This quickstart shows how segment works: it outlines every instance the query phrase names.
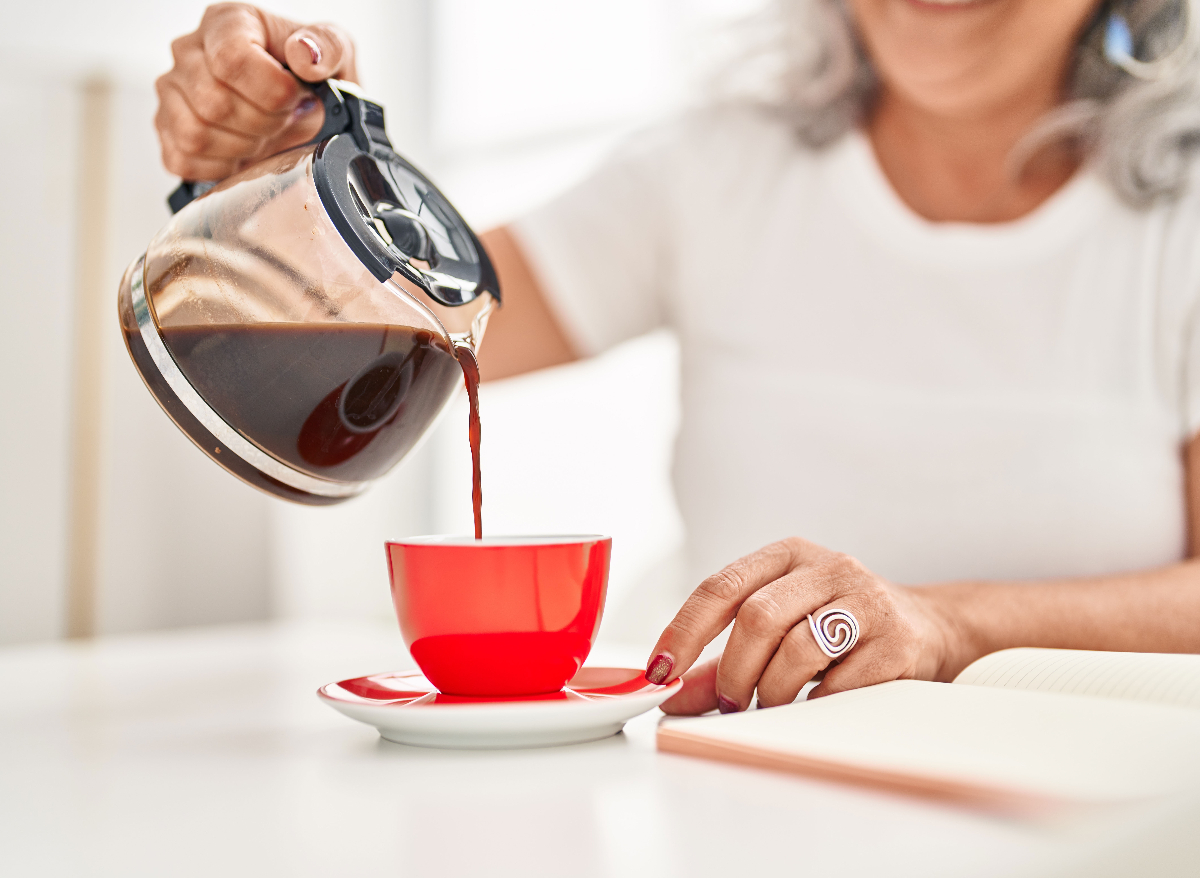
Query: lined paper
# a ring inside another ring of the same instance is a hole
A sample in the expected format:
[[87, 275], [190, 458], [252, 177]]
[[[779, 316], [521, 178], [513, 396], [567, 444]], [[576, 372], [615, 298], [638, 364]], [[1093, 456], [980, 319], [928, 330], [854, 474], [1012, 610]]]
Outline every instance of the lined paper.
[[1027, 648], [1017, 648], [997, 652], [984, 657], [972, 664], [955, 679], [954, 683], [1000, 688], [1080, 695], [1129, 700], [1200, 709], [1200, 655], [1184, 654], [1150, 654]]

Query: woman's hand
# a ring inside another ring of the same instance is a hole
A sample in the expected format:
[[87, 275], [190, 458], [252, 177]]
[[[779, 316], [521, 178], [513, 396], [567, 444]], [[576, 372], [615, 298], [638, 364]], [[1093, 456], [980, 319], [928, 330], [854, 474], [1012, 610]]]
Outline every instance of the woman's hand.
[[[937, 593], [892, 585], [855, 560], [798, 538], [777, 542], [737, 561], [699, 585], [657, 641], [646, 675], [654, 683], [664, 683], [687, 672], [708, 643], [733, 622], [733, 628], [721, 658], [704, 664], [685, 676], [683, 689], [661, 706], [669, 714], [701, 714], [715, 707], [724, 713], [748, 709], [756, 687], [759, 706], [766, 707], [791, 703], [805, 684], [825, 670], [825, 676], [810, 698], [900, 678], [946, 679], [965, 665], [960, 637], [947, 612], [937, 606]], [[851, 612], [861, 626], [857, 646], [834, 664], [816, 643], [806, 617], [834, 608]]]
[[252, 162], [313, 138], [322, 127], [324, 111], [320, 104], [295, 78], [314, 83], [331, 77], [357, 81], [353, 41], [339, 29], [328, 24], [300, 25], [241, 3], [226, 3], [208, 7], [197, 30], [172, 42], [174, 67], [155, 82], [160, 104], [155, 119], [166, 169], [188, 180], [220, 180]]

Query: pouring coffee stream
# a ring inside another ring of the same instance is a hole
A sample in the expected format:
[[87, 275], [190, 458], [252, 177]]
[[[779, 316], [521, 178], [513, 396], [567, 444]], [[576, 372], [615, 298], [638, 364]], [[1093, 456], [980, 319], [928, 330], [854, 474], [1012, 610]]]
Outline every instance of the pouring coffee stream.
[[469, 401], [469, 425], [468, 429], [472, 460], [472, 500], [475, 540], [482, 540], [482, 494], [480, 454], [481, 448], [481, 424], [478, 391], [480, 376], [477, 358], [474, 350], [470, 345], [463, 344], [455, 346], [455, 353], [462, 370]]
[[464, 380], [469, 394], [476, 537], [482, 534], [476, 351], [500, 292], [494, 270], [477, 236], [429, 179], [394, 152], [385, 132], [383, 110], [347, 84], [331, 81], [316, 87], [326, 112], [324, 129], [313, 142], [264, 160], [217, 185], [185, 183], [168, 200], [177, 213], [125, 273], [118, 301], [121, 323], [132, 360], [155, 399], [193, 442], [229, 472], [271, 494], [306, 504], [333, 504], [359, 494], [406, 456], [427, 432]]

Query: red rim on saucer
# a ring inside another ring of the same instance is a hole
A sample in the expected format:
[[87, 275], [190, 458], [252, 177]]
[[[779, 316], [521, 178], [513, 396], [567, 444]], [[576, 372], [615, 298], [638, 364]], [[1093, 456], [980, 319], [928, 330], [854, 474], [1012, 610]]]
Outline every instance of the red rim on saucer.
[[531, 702], [559, 702], [601, 699], [662, 691], [663, 687], [650, 683], [642, 670], [604, 667], [588, 667], [580, 670], [560, 692], [545, 694], [492, 697], [460, 696], [439, 693], [418, 670], [378, 674], [327, 684], [318, 691], [324, 698], [374, 706], [403, 705], [411, 707], [439, 705], [468, 705]]
[[318, 689], [318, 696], [337, 711], [376, 727], [384, 739], [402, 744], [450, 748], [513, 748], [576, 743], [607, 737], [620, 731], [626, 721], [658, 706], [682, 687], [679, 680], [666, 685], [655, 685], [646, 680], [643, 669], [600, 667], [585, 667], [558, 693], [497, 697], [454, 696], [439, 693], [418, 670], [374, 674], [328, 684]]

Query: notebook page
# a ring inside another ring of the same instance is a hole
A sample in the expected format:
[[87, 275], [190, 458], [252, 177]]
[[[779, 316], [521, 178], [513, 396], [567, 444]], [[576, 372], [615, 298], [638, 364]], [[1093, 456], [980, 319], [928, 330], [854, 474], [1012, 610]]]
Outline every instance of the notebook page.
[[955, 679], [954, 683], [1133, 700], [1200, 709], [1200, 655], [1184, 654], [1150, 654], [1027, 648], [1017, 648], [997, 652], [984, 657], [972, 664]]
[[[811, 774], [903, 788], [906, 780], [938, 782], [952, 795], [954, 788], [1018, 792], [1058, 801], [1108, 802], [1159, 795], [1195, 783], [1200, 776], [1200, 712], [1171, 707], [1064, 695], [903, 680], [767, 710], [659, 722], [659, 749]], [[938, 793], [929, 783], [923, 790]]]

